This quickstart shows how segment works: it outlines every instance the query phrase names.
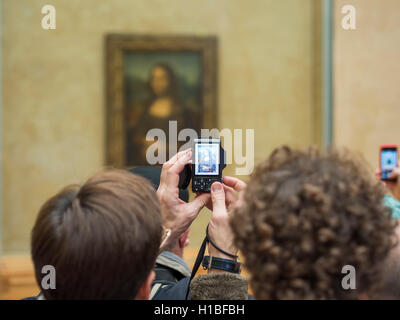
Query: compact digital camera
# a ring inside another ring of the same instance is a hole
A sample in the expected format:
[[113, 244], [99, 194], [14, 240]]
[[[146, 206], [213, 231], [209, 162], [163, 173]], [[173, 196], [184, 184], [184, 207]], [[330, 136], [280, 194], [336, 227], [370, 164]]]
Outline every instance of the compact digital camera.
[[192, 179], [192, 191], [195, 193], [207, 193], [211, 191], [211, 185], [215, 182], [222, 182], [222, 170], [226, 167], [225, 158], [225, 152], [221, 145], [220, 139], [210, 138], [194, 139], [192, 166], [186, 165], [180, 176], [179, 188], [186, 188]]

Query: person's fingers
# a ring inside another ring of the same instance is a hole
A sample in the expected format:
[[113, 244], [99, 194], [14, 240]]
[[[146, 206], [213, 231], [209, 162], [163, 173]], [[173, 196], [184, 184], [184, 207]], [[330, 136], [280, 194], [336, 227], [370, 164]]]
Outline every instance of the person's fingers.
[[225, 201], [227, 206], [229, 206], [229, 205], [237, 200], [237, 192], [232, 188], [228, 186], [224, 185], [223, 185], [225, 193]]
[[187, 149], [182, 151], [181, 151], [177, 153], [172, 157], [168, 160], [169, 167], [170, 166], [171, 166], [175, 164], [178, 160], [179, 159], [181, 158], [190, 151], [191, 151], [191, 149]]
[[[398, 183], [400, 182], [400, 177], [399, 179], [400, 173], [400, 169], [398, 168], [397, 168], [393, 170], [389, 176], [388, 179], [393, 179], [391, 180], [382, 180], [381, 175], [379, 175], [379, 178], [385, 187], [392, 193], [394, 193]], [[397, 177], [397, 182], [396, 180]]]
[[188, 162], [191, 157], [192, 154], [191, 149], [187, 149], [187, 150], [183, 152], [183, 154], [178, 157], [171, 167], [169, 167], [166, 173], [165, 180], [165, 188], [168, 189], [173, 188], [177, 188], [179, 183], [179, 174], [183, 169], [184, 167]]
[[160, 179], [160, 185], [164, 185], [166, 177], [167, 172], [170, 167], [176, 162], [178, 158], [182, 157], [187, 151], [188, 150], [185, 150], [177, 153], [167, 161], [163, 164]]
[[175, 159], [171, 166], [169, 167], [167, 173], [167, 177], [169, 172], [174, 172], [172, 173], [178, 174], [182, 171], [184, 167], [189, 161], [191, 159], [192, 153], [191, 149], [187, 149]]
[[[223, 185], [223, 186], [225, 193], [225, 202], [227, 207], [233, 203], [238, 199], [236, 191], [234, 191], [234, 189], [225, 185]], [[212, 211], [213, 209], [213, 207], [211, 198], [211, 196], [205, 206], [210, 210]], [[202, 193], [196, 193], [196, 195], [200, 195]]]
[[397, 168], [393, 169], [389, 176], [389, 179], [393, 179], [399, 177], [400, 175], [400, 168]]
[[241, 191], [245, 189], [247, 185], [246, 183], [236, 178], [228, 176], [224, 176], [223, 179], [223, 183], [228, 186], [232, 188], [236, 191]]
[[211, 196], [213, 208], [213, 215], [223, 215], [227, 212], [226, 208], [225, 199], [225, 192], [222, 184], [218, 182], [214, 182], [211, 187]]
[[379, 180], [381, 180], [381, 170], [380, 169], [376, 169], [375, 172], [375, 177]]
[[[166, 198], [171, 198], [172, 194], [170, 193], [173, 193], [175, 198], [179, 196], [179, 191], [176, 187], [171, 188], [167, 186], [167, 180], [168, 170], [175, 164], [177, 160], [183, 157], [188, 151], [188, 148], [187, 150], [179, 152], [172, 157], [168, 161], [163, 164], [160, 177], [160, 182], [159, 186], [157, 190], [157, 194], [159, 198], [163, 196], [163, 194], [167, 193], [170, 195]], [[177, 187], [179, 183], [179, 174], [178, 176], [176, 186]]]
[[198, 194], [191, 202], [187, 203], [190, 209], [189, 211], [190, 211], [197, 216], [201, 209], [207, 204], [211, 197], [209, 193], [201, 193], [203, 194]]
[[[210, 210], [212, 210], [211, 193], [207, 200], [207, 203], [205, 205], [206, 208]], [[197, 195], [195, 196], [199, 196], [203, 194], [204, 193], [198, 192], [194, 193]]]
[[165, 188], [165, 185], [167, 172], [171, 165], [168, 160], [163, 164], [160, 176], [160, 180], [159, 187], [157, 191], [160, 192]]

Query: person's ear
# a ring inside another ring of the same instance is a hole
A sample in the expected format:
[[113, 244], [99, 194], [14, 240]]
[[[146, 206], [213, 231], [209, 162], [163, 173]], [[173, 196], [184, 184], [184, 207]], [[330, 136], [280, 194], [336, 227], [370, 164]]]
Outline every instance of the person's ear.
[[188, 246], [190, 242], [189, 237], [189, 235], [190, 227], [179, 237], [178, 242], [179, 240], [179, 247], [182, 249], [187, 246]]
[[152, 270], [140, 288], [135, 298], [135, 300], [149, 300], [150, 298], [151, 288], [152, 282], [153, 282], [155, 278], [155, 274], [154, 270]]

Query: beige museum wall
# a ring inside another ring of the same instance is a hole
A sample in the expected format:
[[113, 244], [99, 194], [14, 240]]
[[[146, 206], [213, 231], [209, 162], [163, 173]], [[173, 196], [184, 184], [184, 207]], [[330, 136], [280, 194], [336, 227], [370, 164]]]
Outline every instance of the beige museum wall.
[[[373, 0], [337, 0], [335, 4], [334, 71], [334, 138], [336, 145], [345, 146], [359, 151], [364, 155], [374, 169], [379, 165], [378, 149], [381, 143], [395, 143], [400, 144], [400, 89], [400, 1], [396, 0], [377, 1]], [[353, 5], [356, 9], [356, 30], [344, 30], [341, 26], [341, 7], [348, 4]]]
[[[220, 0], [142, 0], [87, 0], [83, 1], [73, 0], [3, 0], [3, 140], [3, 253], [27, 253], [29, 249], [29, 234], [40, 205], [63, 186], [70, 183], [81, 182], [104, 165], [104, 113], [103, 36], [107, 33], [217, 35], [219, 40], [219, 128], [255, 128], [255, 162], [264, 159], [275, 146], [284, 143], [303, 147], [318, 142], [317, 102], [315, 61], [316, 45], [314, 30], [315, 6], [313, 0], [258, 0], [242, 1]], [[41, 6], [52, 3], [57, 9], [57, 30], [45, 31], [41, 28]], [[195, 233], [202, 232], [208, 216], [205, 212], [194, 227]], [[192, 245], [197, 246], [202, 236], [193, 236]], [[234, 174], [232, 166], [227, 173]], [[381, 112], [381, 122], [386, 114]]]

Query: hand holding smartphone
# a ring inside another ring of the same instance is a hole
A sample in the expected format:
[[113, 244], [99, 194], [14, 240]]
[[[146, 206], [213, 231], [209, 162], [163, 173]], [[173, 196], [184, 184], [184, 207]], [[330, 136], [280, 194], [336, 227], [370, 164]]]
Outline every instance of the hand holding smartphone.
[[398, 152], [397, 145], [393, 144], [385, 144], [380, 146], [380, 176], [381, 180], [386, 181], [395, 181], [398, 179], [394, 178], [390, 178], [390, 176], [393, 170], [397, 167], [398, 159]]

